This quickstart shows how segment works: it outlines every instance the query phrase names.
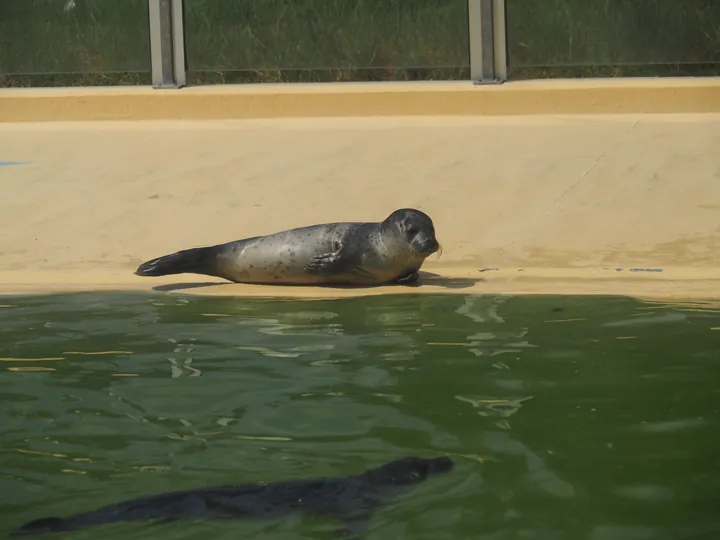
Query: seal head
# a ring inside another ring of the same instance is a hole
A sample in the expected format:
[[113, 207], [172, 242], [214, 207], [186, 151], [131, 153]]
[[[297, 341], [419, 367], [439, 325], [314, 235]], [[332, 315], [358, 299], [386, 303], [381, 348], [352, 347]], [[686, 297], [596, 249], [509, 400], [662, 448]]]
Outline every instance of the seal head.
[[367, 471], [364, 475], [371, 483], [378, 484], [385, 484], [398, 486], [418, 484], [426, 480], [428, 477], [449, 472], [454, 468], [454, 462], [449, 456], [443, 456], [435, 458], [423, 458], [410, 456], [390, 462], [371, 470]]
[[426, 257], [438, 251], [440, 246], [436, 238], [434, 225], [430, 217], [422, 211], [411, 209], [399, 209], [390, 214], [381, 224], [381, 228], [383, 237], [389, 237], [395, 240], [398, 247], [405, 245], [413, 255]]

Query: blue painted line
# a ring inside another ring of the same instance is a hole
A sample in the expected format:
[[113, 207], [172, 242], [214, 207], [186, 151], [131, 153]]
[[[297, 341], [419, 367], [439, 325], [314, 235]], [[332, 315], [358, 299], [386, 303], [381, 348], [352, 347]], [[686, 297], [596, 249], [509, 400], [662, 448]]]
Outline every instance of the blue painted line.
[[4, 166], [17, 165], [29, 164], [29, 162], [22, 162], [4, 161], [0, 161], [0, 166]]
[[660, 272], [664, 271], [662, 269], [652, 268], [633, 268], [628, 271], [635, 272]]

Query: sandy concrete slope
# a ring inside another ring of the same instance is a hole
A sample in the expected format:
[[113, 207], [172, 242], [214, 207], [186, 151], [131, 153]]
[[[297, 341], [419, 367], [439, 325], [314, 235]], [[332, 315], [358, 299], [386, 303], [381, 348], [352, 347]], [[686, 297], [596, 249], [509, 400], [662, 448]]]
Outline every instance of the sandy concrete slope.
[[[28, 162], [0, 167], [0, 293], [109, 288], [142, 289], [157, 287], [203, 294], [338, 295], [398, 292], [576, 292], [707, 298], [720, 298], [720, 115], [699, 115], [359, 118], [222, 121], [47, 123], [0, 124], [0, 162]], [[428, 259], [423, 287], [353, 290], [265, 287], [232, 284], [190, 288], [186, 285], [218, 281], [198, 276], [143, 278], [132, 275], [141, 261], [188, 247], [212, 244], [302, 225], [339, 220], [381, 220], [393, 209], [407, 206], [421, 208], [433, 217], [443, 249], [443, 257]]]

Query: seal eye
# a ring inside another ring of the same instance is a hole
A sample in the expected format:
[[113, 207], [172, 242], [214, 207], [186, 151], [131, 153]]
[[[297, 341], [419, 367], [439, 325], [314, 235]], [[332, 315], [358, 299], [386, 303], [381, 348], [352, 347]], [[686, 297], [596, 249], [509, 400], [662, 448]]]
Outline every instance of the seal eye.
[[408, 235], [413, 236], [414, 236], [418, 233], [418, 229], [416, 227], [412, 226], [410, 226], [407, 230]]

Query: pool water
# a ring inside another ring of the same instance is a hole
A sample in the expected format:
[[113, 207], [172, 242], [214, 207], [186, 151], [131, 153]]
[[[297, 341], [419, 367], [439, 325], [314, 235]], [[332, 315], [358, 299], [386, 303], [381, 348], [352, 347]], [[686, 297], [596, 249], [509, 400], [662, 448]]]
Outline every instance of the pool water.
[[[28, 520], [91, 510], [101, 505], [152, 493], [238, 482], [270, 482], [310, 477], [350, 475], [406, 455], [451, 455], [457, 464], [453, 471], [412, 488], [373, 518], [367, 539], [693, 540], [720, 538], [720, 310], [710, 304], [663, 304], [618, 297], [399, 295], [333, 300], [248, 299], [126, 293], [84, 293], [0, 298], [0, 522], [2, 534]], [[63, 538], [82, 538], [267, 539], [333, 538], [338, 522], [294, 518], [280, 521], [194, 522], [167, 525], [123, 524], [63, 534]]]

